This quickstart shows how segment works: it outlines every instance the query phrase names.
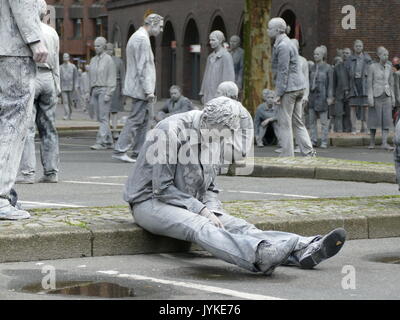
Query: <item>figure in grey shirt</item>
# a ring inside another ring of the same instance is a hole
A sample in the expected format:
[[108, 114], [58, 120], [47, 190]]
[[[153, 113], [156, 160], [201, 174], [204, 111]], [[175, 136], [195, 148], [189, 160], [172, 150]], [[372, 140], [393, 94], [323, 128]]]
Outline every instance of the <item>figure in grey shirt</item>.
[[[58, 183], [59, 159], [59, 150], [58, 135], [55, 122], [55, 114], [58, 97], [61, 93], [60, 84], [59, 61], [59, 38], [57, 32], [50, 26], [42, 22], [43, 42], [48, 50], [49, 54], [46, 63], [37, 63], [38, 69], [35, 86], [35, 96], [32, 120], [25, 143], [25, 146], [20, 166], [20, 176], [16, 183], [34, 183], [35, 179], [36, 166], [35, 143], [36, 126], [38, 130], [41, 144], [40, 145], [41, 162], [43, 166], [44, 176], [38, 181], [41, 183]], [[47, 5], [45, 0], [38, 0], [39, 6], [39, 14], [42, 21], [46, 15], [47, 11]]]
[[[259, 272], [270, 276], [278, 265], [284, 264], [293, 265], [308, 269], [312, 268], [322, 261], [336, 254], [343, 245], [346, 235], [344, 229], [336, 229], [324, 237], [319, 236], [303, 237], [295, 234], [276, 231], [262, 231], [246, 221], [229, 215], [223, 209], [215, 182], [220, 163], [218, 148], [226, 137], [222, 132], [226, 131], [230, 132], [238, 129], [240, 125], [240, 110], [234, 100], [224, 97], [219, 97], [208, 102], [203, 111], [192, 111], [171, 116], [160, 122], [150, 131], [134, 168], [129, 177], [125, 187], [124, 199], [129, 203], [135, 222], [144, 229], [154, 234], [170, 237], [195, 243], [218, 258], [252, 272]], [[213, 143], [208, 143], [211, 136]]]
[[68, 53], [64, 53], [63, 58], [63, 63], [60, 67], [61, 88], [62, 94], [62, 100], [64, 108], [64, 120], [71, 120], [72, 112], [73, 96], [73, 92], [77, 91], [78, 83], [78, 72], [76, 66], [70, 62], [70, 56]]
[[155, 119], [158, 122], [172, 115], [176, 114], [190, 111], [194, 109], [191, 101], [187, 98], [182, 95], [181, 91], [182, 91], [180, 87], [176, 85], [172, 85], [170, 89], [170, 99], [168, 99], [163, 107], [156, 116]]
[[112, 97], [116, 88], [117, 81], [116, 78], [116, 69], [112, 57], [106, 53], [106, 46], [107, 42], [104, 37], [98, 37], [95, 41], [96, 56], [92, 58], [89, 68], [89, 75], [91, 91], [91, 103], [96, 111], [97, 119], [100, 124], [96, 140], [96, 144], [90, 147], [93, 150], [101, 150], [113, 148], [113, 140], [110, 125], [110, 112]]
[[[164, 18], [157, 14], [151, 14], [145, 18], [144, 25], [135, 32], [128, 41], [126, 52], [127, 60], [127, 69], [123, 93], [126, 97], [126, 104], [130, 105], [131, 112], [119, 137], [116, 143], [112, 157], [123, 162], [134, 162], [136, 161], [126, 154], [132, 147], [135, 139], [144, 139], [145, 135], [139, 130], [147, 130], [149, 119], [150, 108], [151, 108], [156, 99], [155, 95], [156, 73], [153, 54], [150, 41], [150, 36], [158, 36], [163, 30]], [[139, 149], [143, 145], [144, 141], [135, 141]]]
[[229, 52], [231, 53], [233, 59], [235, 76], [235, 82], [239, 89], [240, 90], [244, 89], [243, 88], [243, 83], [244, 61], [244, 50], [240, 47], [241, 41], [240, 37], [236, 35], [233, 35], [230, 39], [230, 48]]
[[0, 0], [0, 111], [0, 219], [16, 220], [30, 218], [29, 213], [14, 207], [11, 203], [10, 194], [16, 179], [28, 128], [31, 122], [35, 87], [36, 67], [35, 62], [42, 63], [47, 61], [48, 52], [42, 41], [43, 36], [39, 18], [37, 14], [37, 0]]
[[302, 120], [303, 102], [304, 93], [306, 86], [304, 77], [300, 65], [298, 50], [286, 35], [287, 23], [281, 18], [272, 18], [268, 25], [268, 33], [271, 39], [275, 39], [272, 56], [272, 70], [275, 82], [276, 89], [275, 91], [276, 95], [275, 102], [278, 108], [277, 115], [279, 127], [279, 137], [282, 148], [281, 157], [294, 157], [293, 129], [301, 152], [304, 156], [313, 156], [315, 155], [308, 132]]
[[257, 147], [264, 147], [264, 141], [266, 145], [272, 144], [277, 142], [279, 128], [277, 122], [276, 112], [277, 108], [274, 104], [275, 95], [274, 91], [267, 89], [263, 89], [263, 98], [264, 102], [257, 109], [255, 115], [254, 121], [255, 135]]
[[231, 55], [224, 47], [225, 36], [222, 32], [217, 30], [212, 32], [209, 37], [210, 45], [214, 51], [207, 57], [207, 62], [199, 95], [202, 96], [202, 103], [204, 104], [216, 97], [217, 88], [223, 81], [231, 81], [235, 82], [235, 74], [233, 60]]

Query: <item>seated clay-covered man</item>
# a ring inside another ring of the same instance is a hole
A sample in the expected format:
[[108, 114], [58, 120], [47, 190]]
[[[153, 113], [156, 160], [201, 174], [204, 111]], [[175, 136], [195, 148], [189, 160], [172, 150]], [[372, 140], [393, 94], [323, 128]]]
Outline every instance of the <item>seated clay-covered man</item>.
[[149, 134], [126, 184], [124, 198], [129, 204], [136, 223], [151, 233], [196, 243], [216, 257], [252, 272], [261, 272], [267, 275], [271, 274], [278, 265], [285, 264], [296, 265], [303, 268], [312, 268], [322, 261], [336, 254], [345, 242], [345, 230], [337, 229], [325, 236], [303, 237], [295, 234], [275, 231], [263, 231], [243, 220], [231, 216], [224, 211], [218, 197], [218, 192], [215, 182], [221, 159], [218, 151], [225, 139], [232, 140], [231, 134], [236, 132], [240, 125], [240, 109], [235, 101], [226, 97], [219, 97], [209, 101], [202, 112], [197, 110], [171, 116], [157, 124]]
[[155, 120], [158, 122], [172, 115], [176, 114], [190, 111], [194, 109], [191, 101], [187, 98], [182, 95], [180, 86], [173, 85], [170, 89], [170, 99], [168, 99], [163, 107], [160, 112], [156, 115]]
[[264, 89], [262, 94], [264, 102], [260, 105], [258, 107], [255, 114], [254, 123], [255, 134], [256, 142], [258, 147], [263, 147], [265, 143], [267, 145], [273, 144], [277, 141], [278, 133], [278, 125], [276, 115], [276, 107], [274, 102], [275, 96], [275, 92], [268, 89]]

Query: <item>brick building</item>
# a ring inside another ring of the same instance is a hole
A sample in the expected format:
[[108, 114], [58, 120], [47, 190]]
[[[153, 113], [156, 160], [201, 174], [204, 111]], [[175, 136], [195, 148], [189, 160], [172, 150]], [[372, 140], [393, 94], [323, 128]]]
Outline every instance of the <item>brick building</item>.
[[106, 0], [46, 0], [49, 5], [53, 5], [56, 10], [56, 30], [60, 37], [60, 53], [66, 52], [70, 54], [75, 63], [89, 61], [94, 54], [94, 49], [93, 45], [94, 39], [98, 36], [102, 36], [107, 37], [108, 31], [108, 20], [107, 11], [105, 6]]

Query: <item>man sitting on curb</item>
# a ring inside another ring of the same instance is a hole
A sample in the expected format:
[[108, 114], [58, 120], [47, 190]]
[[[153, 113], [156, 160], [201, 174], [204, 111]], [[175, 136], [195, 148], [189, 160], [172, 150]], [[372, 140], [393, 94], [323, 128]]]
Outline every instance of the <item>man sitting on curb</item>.
[[322, 261], [335, 255], [344, 244], [346, 233], [343, 229], [337, 229], [325, 236], [303, 237], [295, 234], [275, 231], [262, 231], [244, 220], [233, 217], [223, 211], [215, 181], [220, 164], [220, 145], [227, 140], [232, 140], [231, 134], [237, 132], [240, 127], [240, 108], [234, 100], [224, 97], [220, 97], [207, 102], [203, 111], [192, 111], [172, 116], [162, 121], [150, 132], [140, 153], [136, 164], [125, 186], [124, 198], [129, 204], [136, 223], [151, 233], [196, 243], [218, 258], [253, 272], [261, 272], [269, 276], [279, 264], [294, 265], [307, 269], [312, 268]]
[[176, 114], [190, 111], [194, 109], [191, 101], [187, 98], [182, 95], [182, 91], [180, 87], [176, 85], [172, 85], [170, 89], [170, 99], [168, 99], [162, 109], [158, 113], [155, 117], [155, 120], [158, 122], [172, 115]]

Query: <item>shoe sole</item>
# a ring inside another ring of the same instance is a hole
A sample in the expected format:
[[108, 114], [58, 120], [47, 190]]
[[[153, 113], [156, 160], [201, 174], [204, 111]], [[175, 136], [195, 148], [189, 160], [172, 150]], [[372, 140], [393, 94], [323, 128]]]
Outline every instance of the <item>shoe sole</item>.
[[324, 260], [330, 258], [338, 253], [342, 247], [345, 242], [346, 236], [346, 231], [341, 228], [334, 230], [326, 236], [321, 245], [320, 249], [305, 258], [300, 261], [301, 268], [306, 269], [311, 269]]

